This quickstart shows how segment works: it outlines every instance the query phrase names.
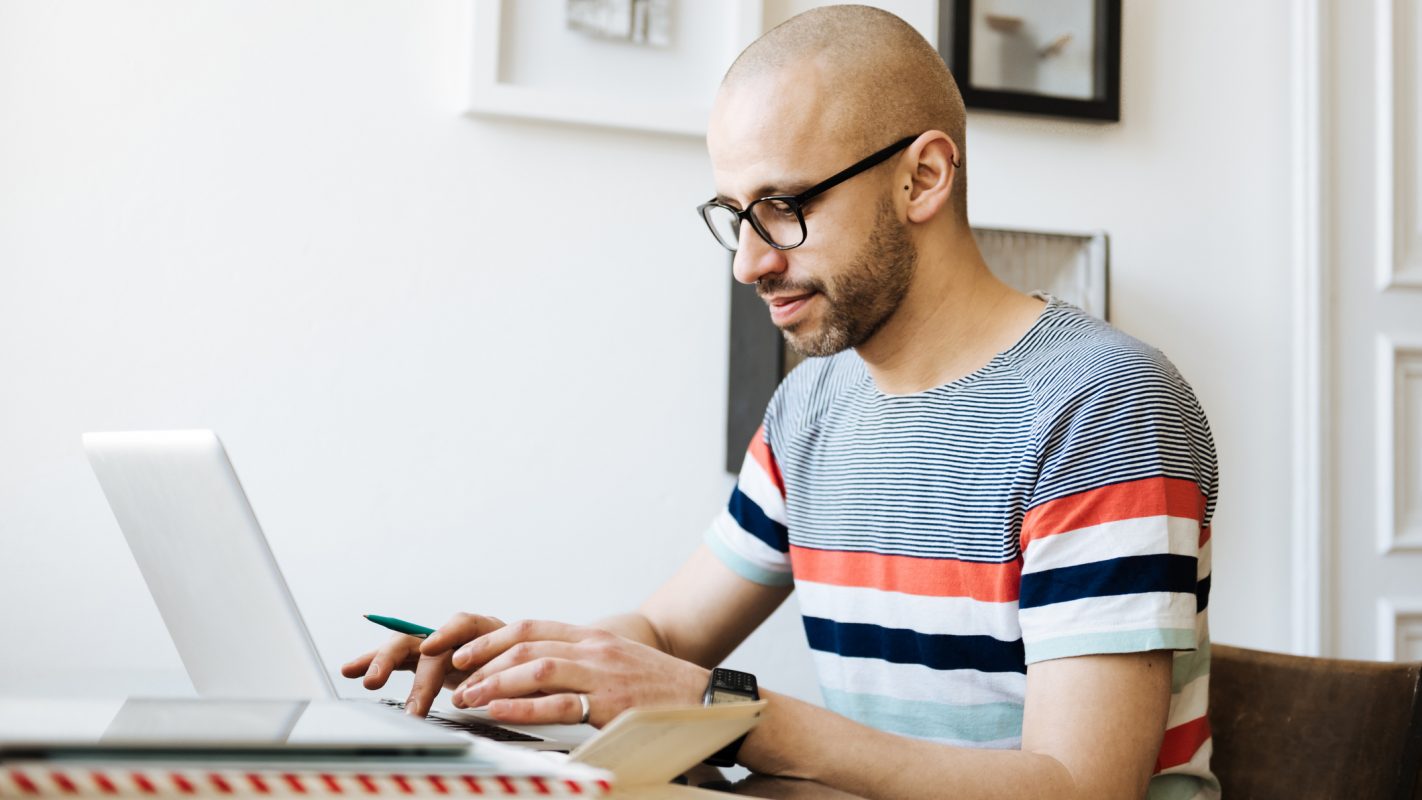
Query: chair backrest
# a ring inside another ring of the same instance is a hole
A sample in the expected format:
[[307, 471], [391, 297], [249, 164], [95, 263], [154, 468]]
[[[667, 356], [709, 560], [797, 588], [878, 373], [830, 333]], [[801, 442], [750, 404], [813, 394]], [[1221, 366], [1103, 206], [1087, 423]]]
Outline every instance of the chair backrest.
[[1303, 657], [1217, 645], [1212, 648], [1210, 680], [1210, 720], [1214, 746], [1211, 763], [1227, 800], [1282, 798], [1347, 798], [1361, 800], [1422, 800], [1422, 663], [1386, 663]]

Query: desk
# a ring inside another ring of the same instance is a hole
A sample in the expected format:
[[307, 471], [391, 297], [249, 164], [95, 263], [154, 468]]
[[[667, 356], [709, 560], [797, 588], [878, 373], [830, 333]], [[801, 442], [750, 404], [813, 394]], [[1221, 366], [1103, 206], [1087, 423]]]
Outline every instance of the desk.
[[[0, 686], [4, 695], [106, 697], [130, 695], [163, 696], [195, 696], [184, 673], [177, 671], [106, 671], [99, 669], [82, 671], [54, 670], [46, 672], [0, 673]], [[618, 789], [607, 796], [608, 800], [725, 800], [733, 796], [765, 798], [772, 800], [854, 800], [854, 796], [808, 781], [752, 775], [727, 787], [720, 771], [710, 767], [698, 767], [686, 776], [691, 785], [668, 785]], [[716, 791], [695, 787], [714, 782], [717, 787]], [[184, 797], [199, 798], [205, 794], [195, 793]]]

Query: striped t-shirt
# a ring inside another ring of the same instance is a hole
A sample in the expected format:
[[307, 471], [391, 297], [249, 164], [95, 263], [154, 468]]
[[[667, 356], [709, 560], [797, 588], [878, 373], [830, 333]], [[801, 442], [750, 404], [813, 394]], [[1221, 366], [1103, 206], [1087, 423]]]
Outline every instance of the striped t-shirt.
[[1210, 522], [1217, 494], [1216, 458], [1208, 423], [1189, 386], [1161, 353], [1066, 303], [1052, 299], [1028, 332], [1012, 347], [963, 379], [910, 395], [890, 396], [878, 391], [862, 360], [852, 351], [806, 361], [782, 382], [753, 441], [729, 504], [707, 533], [708, 546], [739, 575], [767, 585], [794, 584], [825, 701], [830, 709], [881, 730], [960, 746], [1020, 748], [1027, 664], [1060, 657], [1166, 649], [1175, 651], [1169, 719], [1149, 797], [1211, 797], [1219, 791], [1209, 768], [1207, 600], [1210, 580]]

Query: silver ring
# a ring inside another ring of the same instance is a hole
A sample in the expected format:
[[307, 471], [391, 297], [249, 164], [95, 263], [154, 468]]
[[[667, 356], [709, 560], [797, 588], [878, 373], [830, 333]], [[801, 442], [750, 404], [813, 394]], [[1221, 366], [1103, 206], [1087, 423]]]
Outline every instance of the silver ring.
[[588, 723], [590, 716], [590, 703], [588, 695], [580, 692], [577, 696], [581, 705], [581, 717], [578, 724], [584, 724]]

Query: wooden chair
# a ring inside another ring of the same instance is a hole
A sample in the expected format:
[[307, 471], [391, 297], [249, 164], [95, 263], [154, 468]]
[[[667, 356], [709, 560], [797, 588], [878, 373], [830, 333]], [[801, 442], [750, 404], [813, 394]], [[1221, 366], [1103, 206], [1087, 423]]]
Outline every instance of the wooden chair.
[[1274, 798], [1346, 798], [1350, 800], [1422, 800], [1422, 663], [1386, 663], [1303, 657], [1218, 645], [1212, 648], [1209, 713], [1213, 738], [1212, 768], [1222, 784], [1223, 800], [1270, 800]]

